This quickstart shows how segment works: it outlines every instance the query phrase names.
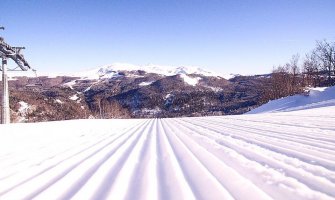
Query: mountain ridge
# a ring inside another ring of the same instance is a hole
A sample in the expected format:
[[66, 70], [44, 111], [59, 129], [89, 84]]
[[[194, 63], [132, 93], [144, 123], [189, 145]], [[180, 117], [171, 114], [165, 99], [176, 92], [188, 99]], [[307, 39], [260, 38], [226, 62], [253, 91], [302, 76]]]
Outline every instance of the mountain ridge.
[[37, 74], [32, 71], [18, 72], [9, 72], [8, 76], [12, 78], [17, 77], [35, 77], [44, 76], [52, 78], [59, 76], [78, 77], [82, 79], [95, 79], [110, 78], [118, 76], [119, 72], [143, 71], [147, 73], [152, 73], [161, 75], [166, 76], [171, 76], [181, 74], [189, 75], [194, 74], [205, 76], [214, 76], [229, 79], [234, 77], [238, 74], [227, 74], [219, 73], [212, 71], [196, 66], [186, 66], [182, 65], [178, 66], [172, 66], [151, 64], [143, 65], [137, 65], [126, 63], [113, 63], [111, 64], [104, 65], [81, 71], [75, 72], [71, 72], [63, 73], [65, 72], [55, 73], [41, 72], [37, 71]]
[[215, 76], [224, 78], [229, 79], [233, 77], [232, 73], [231, 75], [226, 75], [210, 71], [199, 67], [193, 66], [167, 66], [151, 64], [145, 65], [136, 65], [125, 63], [115, 63], [106, 65], [88, 70], [71, 74], [74, 76], [82, 77], [85, 79], [89, 79], [110, 78], [116, 76], [118, 76], [118, 72], [129, 71], [127, 72], [134, 71], [143, 71], [147, 73], [152, 73], [161, 75], [166, 76], [171, 76], [181, 74], [189, 75], [190, 74], [195, 74], [205, 76]]

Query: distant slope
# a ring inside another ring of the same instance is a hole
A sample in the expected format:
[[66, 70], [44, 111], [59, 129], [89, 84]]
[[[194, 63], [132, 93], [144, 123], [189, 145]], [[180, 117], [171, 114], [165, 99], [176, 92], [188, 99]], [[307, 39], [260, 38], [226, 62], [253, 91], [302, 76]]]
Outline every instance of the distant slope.
[[313, 88], [305, 95], [297, 95], [291, 96], [276, 100], [271, 101], [259, 107], [254, 109], [246, 114], [251, 114], [271, 112], [282, 112], [298, 110], [308, 109], [327, 106], [335, 106], [335, 86], [331, 87], [325, 88]]

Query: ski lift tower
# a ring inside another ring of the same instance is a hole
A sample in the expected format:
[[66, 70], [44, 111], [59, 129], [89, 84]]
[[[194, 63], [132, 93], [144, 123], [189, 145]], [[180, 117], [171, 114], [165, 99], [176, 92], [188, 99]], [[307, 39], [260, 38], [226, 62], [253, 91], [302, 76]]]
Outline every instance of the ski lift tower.
[[[2, 85], [3, 93], [2, 97], [1, 118], [1, 122], [2, 124], [6, 124], [10, 123], [10, 114], [9, 99], [8, 80], [7, 71], [26, 71], [31, 68], [20, 52], [25, 47], [12, 47], [6, 43], [5, 43], [3, 38], [1, 36], [0, 38], [0, 56], [2, 60], [1, 70], [2, 72]], [[7, 61], [8, 59], [11, 59], [19, 66], [13, 69], [7, 69]], [[4, 27], [0, 27], [0, 29], [4, 30]]]

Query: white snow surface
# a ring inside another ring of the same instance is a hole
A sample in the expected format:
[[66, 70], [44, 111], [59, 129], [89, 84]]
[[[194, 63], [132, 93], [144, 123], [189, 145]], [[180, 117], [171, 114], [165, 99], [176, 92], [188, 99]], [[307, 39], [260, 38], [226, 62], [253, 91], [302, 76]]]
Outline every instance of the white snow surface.
[[310, 88], [308, 92], [304, 95], [296, 95], [283, 98], [276, 100], [271, 101], [263, 105], [248, 112], [248, 114], [262, 113], [271, 112], [284, 112], [298, 110], [329, 106], [335, 106], [335, 86], [331, 87]]
[[143, 119], [79, 120], [25, 124], [0, 125], [0, 199], [160, 199], [293, 199], [297, 200], [314, 199], [335, 199], [335, 106], [328, 106], [296, 111], [233, 116], [162, 119]]

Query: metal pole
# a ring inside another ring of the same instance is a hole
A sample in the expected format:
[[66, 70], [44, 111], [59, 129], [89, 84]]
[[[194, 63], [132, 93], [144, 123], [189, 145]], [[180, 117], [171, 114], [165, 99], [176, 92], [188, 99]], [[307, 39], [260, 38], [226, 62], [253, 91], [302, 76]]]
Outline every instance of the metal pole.
[[7, 71], [7, 58], [4, 56], [3, 55], [2, 62], [2, 83], [3, 89], [2, 104], [1, 117], [2, 115], [1, 122], [3, 124], [9, 124], [10, 122], [10, 115], [9, 98], [8, 82]]

